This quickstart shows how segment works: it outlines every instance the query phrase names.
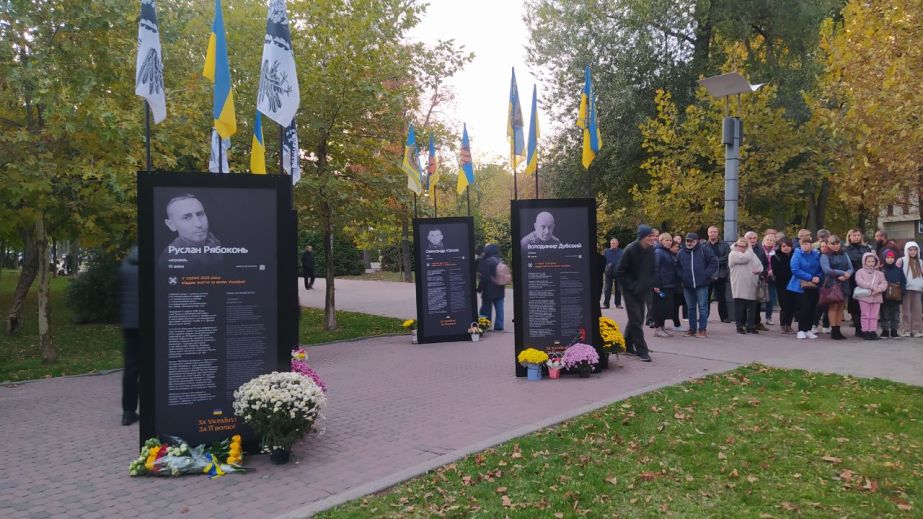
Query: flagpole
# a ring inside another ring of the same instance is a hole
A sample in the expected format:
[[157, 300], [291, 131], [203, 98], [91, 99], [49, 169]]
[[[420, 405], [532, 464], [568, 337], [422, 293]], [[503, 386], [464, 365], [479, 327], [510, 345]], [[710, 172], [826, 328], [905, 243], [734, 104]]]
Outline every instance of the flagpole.
[[279, 150], [280, 156], [279, 160], [280, 170], [280, 174], [284, 174], [284, 157], [283, 159], [284, 151], [284, 145], [285, 127], [279, 124], [280, 128]]
[[435, 185], [433, 189], [434, 210], [434, 218], [438, 218], [438, 208], [437, 191]]
[[218, 164], [218, 173], [223, 174], [223, 144], [221, 135], [217, 133], [218, 139], [218, 156], [217, 160]]
[[152, 171], [151, 142], [150, 107], [148, 102], [146, 99], [144, 103], [145, 111], [145, 126], [146, 148], [146, 169], [148, 173]]
[[417, 203], [417, 195], [418, 194], [414, 193], [414, 218], [417, 218], [418, 216]]
[[588, 166], [587, 171], [587, 197], [589, 198], [593, 198], [592, 193], [592, 187], [590, 169]]
[[536, 160], [535, 179], [535, 198], [538, 199], [542, 197], [540, 197], [539, 186], [539, 170], [537, 157], [536, 156]]
[[467, 214], [470, 218], [471, 214], [470, 199], [470, 186], [466, 187], [467, 208]]
[[518, 199], [518, 193], [517, 178], [516, 169], [515, 150], [514, 146], [515, 136], [511, 141], [511, 161], [513, 173], [514, 181], [514, 200]]

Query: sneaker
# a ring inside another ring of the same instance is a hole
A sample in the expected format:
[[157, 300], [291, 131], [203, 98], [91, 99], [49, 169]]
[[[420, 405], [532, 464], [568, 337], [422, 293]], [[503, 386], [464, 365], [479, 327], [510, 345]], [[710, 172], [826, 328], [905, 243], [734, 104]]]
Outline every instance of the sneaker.
[[623, 309], [623, 306], [619, 304], [618, 304], [614, 306], [616, 307], [614, 308], [619, 309]]
[[765, 321], [765, 324], [768, 325], [774, 325], [773, 321], [771, 319], [767, 318]]
[[721, 318], [721, 323], [725, 323], [725, 324], [733, 322], [732, 321], [731, 319], [723, 318], [722, 320]]
[[923, 337], [923, 332], [913, 332], [911, 336], [913, 337], [911, 338], [918, 338]]
[[638, 356], [640, 361], [645, 362], [652, 362], [652, 358], [647, 354], [643, 354], [645, 355], [640, 355]]
[[813, 331], [809, 331], [805, 333], [808, 339], [816, 339], [819, 337]]
[[829, 327], [823, 327], [822, 329], [822, 333], [825, 334], [830, 334], [831, 332], [831, 328]]
[[817, 333], [821, 331], [821, 329], [819, 326], [815, 325], [811, 328], [810, 332]]
[[707, 334], [706, 330], [701, 330], [697, 332], [696, 337], [699, 338], [707, 338]]
[[121, 421], [121, 426], [128, 426], [138, 421], [139, 417], [137, 413], [133, 411], [128, 411], [123, 413]]
[[671, 335], [666, 332], [662, 327], [657, 327], [654, 333], [655, 338], [656, 337], [671, 337]]
[[763, 331], [770, 331], [761, 323], [760, 323], [756, 325], [756, 330]]
[[696, 331], [689, 329], [684, 334], [685, 337], [695, 337], [696, 335]]
[[911, 333], [906, 331], [902, 332], [900, 334], [901, 337], [911, 337]]
[[674, 326], [673, 331], [676, 332], [681, 332], [688, 331], [688, 327], [683, 324], [678, 325], [680, 326]]
[[797, 334], [797, 339], [806, 339], [807, 337], [806, 333], [803, 331], [798, 331]]
[[752, 334], [757, 334], [759, 333], [758, 328], [748, 328], [747, 331], [747, 333]]
[[871, 340], [879, 340], [880, 338], [876, 331], [875, 333], [874, 331], [872, 332], [870, 332], [869, 335]]
[[900, 339], [900, 335], [898, 333], [896, 329], [891, 329], [889, 334], [892, 339]]
[[737, 333], [742, 334], [747, 334], [747, 330], [743, 327], [737, 327], [736, 329]]

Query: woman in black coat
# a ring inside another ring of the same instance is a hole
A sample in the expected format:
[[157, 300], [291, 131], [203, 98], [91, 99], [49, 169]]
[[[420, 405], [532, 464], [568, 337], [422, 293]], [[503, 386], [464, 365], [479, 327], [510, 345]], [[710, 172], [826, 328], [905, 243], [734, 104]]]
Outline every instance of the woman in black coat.
[[787, 334], [795, 333], [792, 327], [793, 317], [797, 311], [798, 293], [788, 291], [786, 288], [792, 276], [790, 261], [793, 251], [791, 239], [784, 237], [778, 241], [778, 248], [775, 253], [770, 259], [780, 306], [780, 333]]

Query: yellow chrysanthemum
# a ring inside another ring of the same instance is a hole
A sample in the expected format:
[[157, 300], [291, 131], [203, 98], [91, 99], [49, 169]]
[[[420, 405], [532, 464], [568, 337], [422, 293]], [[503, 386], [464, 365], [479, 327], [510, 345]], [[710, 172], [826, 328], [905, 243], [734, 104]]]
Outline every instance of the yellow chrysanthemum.
[[522, 364], [541, 364], [547, 361], [549, 357], [546, 352], [533, 348], [529, 348], [520, 352], [517, 358], [518, 362]]

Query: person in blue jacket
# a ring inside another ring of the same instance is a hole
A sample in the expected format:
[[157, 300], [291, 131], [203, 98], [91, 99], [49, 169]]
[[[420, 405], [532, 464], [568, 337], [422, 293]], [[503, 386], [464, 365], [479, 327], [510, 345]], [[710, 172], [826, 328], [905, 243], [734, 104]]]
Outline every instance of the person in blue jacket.
[[823, 274], [820, 264], [820, 252], [814, 249], [810, 238], [801, 238], [800, 247], [794, 251], [790, 262], [792, 275], [787, 287], [788, 291], [800, 294], [797, 339], [816, 339], [817, 336], [811, 329], [816, 311], [819, 295], [818, 289], [823, 278]]
[[691, 337], [707, 337], [707, 322], [709, 314], [708, 293], [708, 286], [717, 278], [718, 268], [718, 260], [711, 247], [702, 246], [696, 233], [691, 232], [686, 235], [685, 246], [677, 253], [676, 270], [677, 276], [681, 279], [686, 303], [689, 315], [689, 329], [685, 335]]

